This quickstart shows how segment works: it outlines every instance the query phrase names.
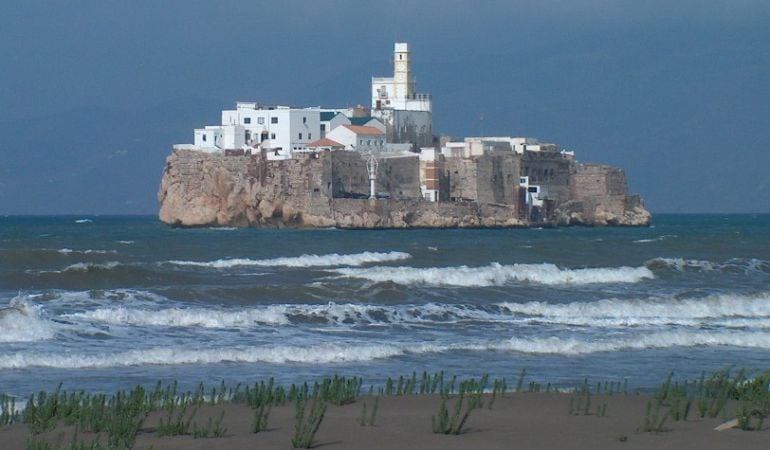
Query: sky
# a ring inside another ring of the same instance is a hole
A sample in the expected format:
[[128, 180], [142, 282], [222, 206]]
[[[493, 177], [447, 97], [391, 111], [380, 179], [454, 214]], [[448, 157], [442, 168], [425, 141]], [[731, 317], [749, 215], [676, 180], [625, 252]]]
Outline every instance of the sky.
[[419, 91], [434, 95], [433, 132], [454, 136], [503, 135], [535, 137], [575, 152], [579, 161], [611, 164], [625, 169], [631, 192], [641, 194], [652, 213], [770, 213], [770, 3], [766, 0], [525, 0], [496, 1], [488, 0], [348, 0], [90, 1], [11, 0], [0, 3], [0, 214], [157, 214], [157, 192], [165, 161], [174, 143], [191, 143], [194, 129], [218, 123], [221, 110], [233, 107], [236, 100], [302, 106], [343, 107], [368, 103], [370, 77], [391, 74], [393, 41], [409, 41]]

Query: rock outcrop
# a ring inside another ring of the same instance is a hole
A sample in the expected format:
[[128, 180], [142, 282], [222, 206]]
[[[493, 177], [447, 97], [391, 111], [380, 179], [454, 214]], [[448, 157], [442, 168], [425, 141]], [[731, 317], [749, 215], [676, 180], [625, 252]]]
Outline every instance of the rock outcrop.
[[[428, 202], [413, 196], [419, 188], [413, 175], [405, 176], [397, 170], [381, 169], [384, 175], [377, 187], [385, 186], [395, 198], [370, 200], [360, 193], [361, 187], [369, 185], [360, 172], [365, 166], [347, 152], [303, 154], [288, 160], [269, 161], [262, 155], [220, 155], [188, 150], [175, 150], [167, 159], [158, 196], [160, 204], [159, 220], [173, 226], [302, 227], [375, 228], [453, 228], [476, 227], [522, 227], [530, 225], [520, 205], [461, 201]], [[593, 185], [591, 195], [576, 195], [568, 202], [555, 206], [542, 225], [648, 225], [650, 217], [637, 196], [628, 196], [625, 191], [625, 177], [618, 183], [618, 173], [605, 166], [590, 166], [590, 171], [577, 176], [573, 190], [578, 191], [585, 180], [607, 187], [607, 193]], [[393, 167], [410, 163], [403, 160], [396, 162], [385, 162]], [[386, 175], [396, 173], [398, 179]]]

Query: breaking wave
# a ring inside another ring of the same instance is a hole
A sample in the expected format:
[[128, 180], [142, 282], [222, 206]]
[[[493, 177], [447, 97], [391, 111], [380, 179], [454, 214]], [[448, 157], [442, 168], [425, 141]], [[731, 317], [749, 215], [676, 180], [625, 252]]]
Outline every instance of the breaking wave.
[[242, 258], [216, 260], [207, 262], [187, 261], [169, 261], [168, 263], [177, 265], [207, 267], [220, 269], [225, 268], [250, 266], [269, 267], [293, 267], [297, 268], [310, 267], [353, 266], [358, 266], [369, 263], [388, 262], [408, 259], [412, 256], [406, 252], [366, 252], [354, 254], [348, 254], [304, 255], [297, 257], [285, 257], [257, 260]]
[[150, 365], [212, 364], [225, 362], [248, 363], [270, 363], [274, 364], [293, 363], [309, 363], [322, 364], [369, 361], [397, 356], [405, 353], [403, 348], [387, 345], [363, 345], [359, 346], [347, 345], [323, 344], [311, 347], [293, 346], [243, 348], [226, 348], [204, 349], [173, 348], [163, 347], [106, 354], [60, 354], [54, 353], [24, 354], [18, 353], [0, 358], [0, 369], [18, 369], [30, 367], [67, 368], [101, 368]]
[[680, 258], [656, 258], [647, 262], [646, 266], [652, 269], [666, 269], [678, 272], [713, 272], [718, 271], [722, 272], [745, 273], [770, 273], [770, 261], [755, 259], [750, 259], [734, 258], [720, 263], [704, 260]]
[[74, 254], [72, 253], [81, 254], [106, 254], [110, 253], [114, 254], [118, 253], [114, 250], [96, 250], [92, 249], [80, 250], [75, 250], [68, 248], [62, 248], [57, 250], [58, 253], [63, 254]]
[[39, 306], [31, 305], [25, 300], [17, 297], [12, 300], [7, 307], [0, 308], [0, 342], [6, 343], [13, 342], [31, 342], [52, 339], [56, 333], [53, 324], [40, 316], [40, 310]]
[[646, 267], [589, 268], [579, 269], [561, 269], [552, 264], [524, 264], [504, 265], [493, 263], [487, 266], [477, 267], [462, 266], [441, 268], [435, 267], [427, 268], [405, 267], [342, 268], [333, 270], [342, 277], [366, 279], [375, 282], [392, 282], [405, 285], [422, 284], [441, 286], [475, 287], [498, 286], [511, 282], [526, 282], [549, 285], [570, 284], [577, 285], [597, 283], [636, 283], [646, 279], [654, 278], [653, 273]]
[[724, 346], [763, 349], [770, 349], [770, 333], [761, 332], [711, 331], [671, 331], [614, 338], [605, 340], [583, 340], [572, 338], [567, 339], [558, 337], [538, 338], [513, 338], [500, 346], [497, 350], [507, 350], [525, 353], [544, 354], [574, 355], [629, 350], [637, 350], [679, 347], [719, 347]]
[[679, 237], [676, 235], [663, 235], [655, 238], [651, 238], [634, 240], [633, 243], [648, 243], [662, 241], [668, 239], [675, 238]]
[[591, 302], [576, 302], [564, 304], [554, 304], [542, 302], [515, 303], [505, 302], [499, 305], [510, 313], [529, 316], [532, 320], [537, 322], [592, 326], [653, 326], [664, 325], [701, 326], [705, 324], [733, 327], [770, 327], [770, 293], [752, 295], [722, 294], [695, 299], [653, 298], [642, 300], [630, 300], [608, 299]]
[[93, 321], [117, 325], [140, 326], [168, 326], [183, 327], [228, 328], [263, 324], [276, 325], [287, 325], [293, 323], [325, 323], [337, 325], [421, 324], [458, 322], [463, 321], [503, 321], [512, 319], [511, 313], [502, 313], [500, 308], [494, 307], [495, 312], [472, 307], [431, 303], [423, 305], [384, 306], [360, 304], [339, 304], [332, 302], [322, 305], [293, 304], [275, 305], [230, 311], [197, 308], [135, 309], [122, 307], [112, 308], [101, 308], [91, 311], [63, 315], [67, 319]]
[[552, 337], [540, 338], [514, 338], [491, 342], [478, 342], [447, 344], [416, 344], [412, 343], [355, 345], [341, 343], [306, 346], [238, 347], [200, 349], [159, 347], [102, 354], [52, 353], [25, 354], [20, 352], [0, 357], [0, 369], [21, 369], [31, 367], [70, 368], [101, 368], [150, 365], [212, 364], [229, 362], [282, 364], [291, 363], [322, 364], [361, 362], [418, 354], [466, 351], [495, 351], [534, 354], [553, 354], [569, 356], [605, 352], [680, 347], [720, 347], [724, 346], [765, 349], [770, 349], [770, 333], [747, 332], [670, 331], [600, 340]]
[[280, 304], [230, 310], [206, 308], [171, 308], [157, 309], [149, 308], [109, 307], [63, 315], [66, 319], [99, 322], [125, 326], [149, 326], [223, 328], [310, 323], [341, 325], [380, 325], [443, 324], [463, 322], [488, 322], [533, 323], [601, 327], [657, 326], [672, 325], [689, 327], [714, 326], [733, 328], [770, 328], [770, 292], [753, 295], [724, 294], [695, 299], [651, 298], [640, 300], [607, 299], [591, 302], [577, 302], [558, 304], [535, 301], [524, 303], [505, 302], [486, 306], [458, 305], [434, 303], [390, 306], [351, 303], [305, 304]]
[[70, 319], [95, 321], [117, 325], [148, 326], [183, 327], [226, 328], [259, 324], [289, 324], [288, 318], [279, 308], [270, 306], [262, 309], [249, 309], [233, 311], [219, 311], [206, 308], [173, 308], [157, 310], [139, 309], [132, 309], [123, 307], [113, 308], [101, 308], [86, 312], [69, 314], [62, 316]]
[[100, 263], [89, 263], [91, 262], [83, 263], [76, 263], [66, 267], [61, 271], [56, 271], [56, 273], [77, 272], [86, 272], [94, 270], [109, 270], [119, 266], [120, 264], [119, 262], [111, 261], [112, 262]]

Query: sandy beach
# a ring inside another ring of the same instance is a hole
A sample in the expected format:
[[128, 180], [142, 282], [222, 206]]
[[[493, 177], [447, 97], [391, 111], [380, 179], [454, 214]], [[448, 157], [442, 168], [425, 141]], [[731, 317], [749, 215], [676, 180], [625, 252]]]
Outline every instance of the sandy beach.
[[[604, 395], [593, 396], [590, 415], [570, 413], [570, 399], [575, 394], [526, 392], [498, 395], [490, 410], [488, 394], [484, 407], [472, 410], [461, 435], [434, 434], [430, 419], [439, 409], [441, 397], [436, 395], [381, 396], [374, 425], [361, 426], [360, 421], [364, 401], [371, 412], [374, 397], [361, 396], [353, 403], [340, 406], [330, 404], [313, 442], [312, 448], [333, 449], [512, 449], [686, 449], [751, 449], [768, 448], [770, 433], [767, 429], [760, 431], [742, 431], [738, 429], [715, 431], [715, 427], [731, 417], [736, 405], [729, 404], [723, 417], [701, 419], [694, 410], [686, 421], [666, 420], [663, 432], [644, 432], [639, 429], [644, 422], [646, 406], [651, 397], [636, 394]], [[219, 405], [200, 405], [193, 420], [202, 425], [211, 417], [215, 420], [224, 412], [223, 426], [227, 429], [223, 437], [194, 438], [190, 435], [167, 437], [157, 437], [157, 424], [163, 413], [153, 412], [148, 415], [137, 435], [134, 449], [252, 449], [257, 448], [290, 449], [295, 420], [295, 409], [291, 403], [272, 407], [266, 430], [255, 434], [250, 430], [254, 412], [248, 405], [226, 403]], [[30, 434], [26, 424], [14, 424], [0, 428], [1, 447], [9, 450], [26, 448]], [[54, 444], [64, 432], [63, 449], [68, 443], [74, 428], [61, 426], [36, 437]], [[92, 442], [95, 434], [80, 433], [79, 442]], [[595, 408], [605, 404], [605, 416], [597, 415]], [[451, 412], [454, 399], [449, 399], [448, 405]]]

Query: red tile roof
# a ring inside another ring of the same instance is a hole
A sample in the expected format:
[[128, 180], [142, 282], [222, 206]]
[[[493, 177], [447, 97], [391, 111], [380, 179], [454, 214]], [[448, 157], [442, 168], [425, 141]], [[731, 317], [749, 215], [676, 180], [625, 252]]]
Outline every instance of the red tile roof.
[[384, 133], [380, 130], [374, 127], [368, 126], [346, 125], [342, 125], [344, 126], [352, 131], [357, 134], [372, 135], [383, 135]]
[[307, 144], [307, 147], [335, 147], [344, 148], [344, 145], [336, 141], [332, 140], [328, 138], [322, 138]]

